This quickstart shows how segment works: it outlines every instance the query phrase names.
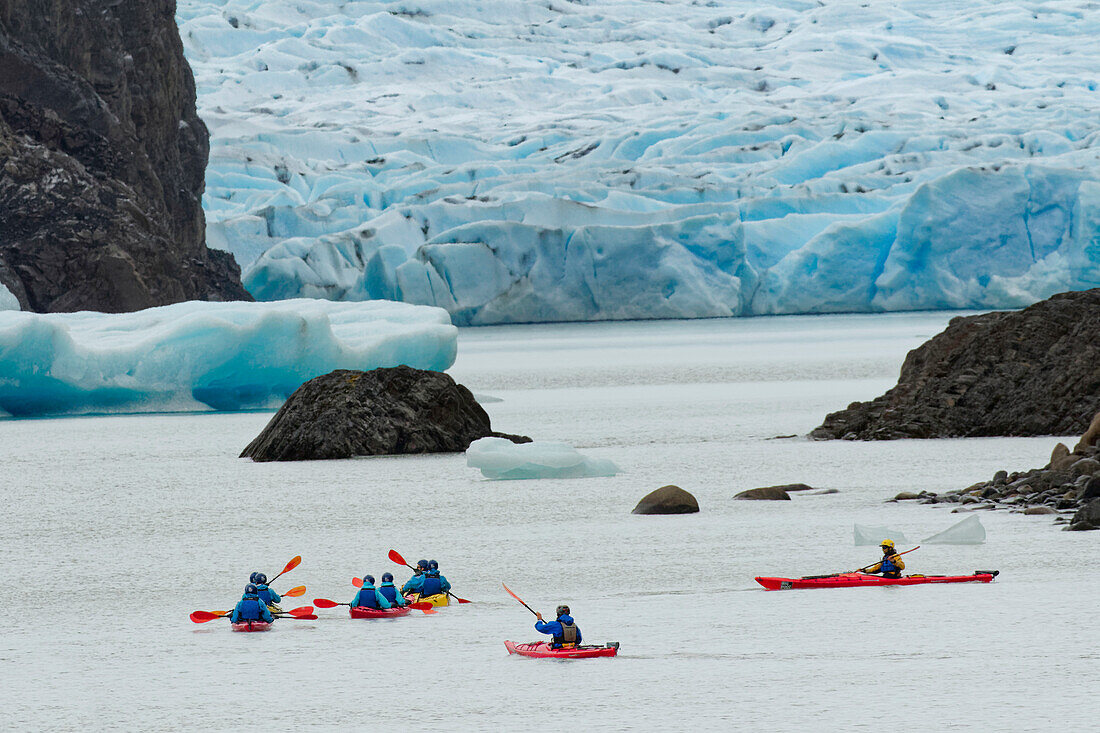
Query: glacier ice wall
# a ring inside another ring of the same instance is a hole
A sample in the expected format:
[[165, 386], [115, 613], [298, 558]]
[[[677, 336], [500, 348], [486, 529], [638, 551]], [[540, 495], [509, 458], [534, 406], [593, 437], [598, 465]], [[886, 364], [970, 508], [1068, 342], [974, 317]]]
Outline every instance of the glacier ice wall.
[[308, 296], [348, 301], [387, 298], [445, 307], [458, 323], [701, 316], [1022, 306], [1058, 291], [1100, 286], [1100, 45], [1100, 14], [1076, 2], [1005, 4], [996, 0], [769, 3], [615, 0], [532, 3], [516, 0], [410, 0], [327, 3], [313, 0], [178, 0], [178, 21], [198, 85], [200, 112], [213, 134], [205, 201], [209, 244], [235, 253], [251, 294], [263, 300]]
[[441, 371], [452, 366], [457, 350], [457, 331], [444, 310], [395, 302], [343, 303], [313, 300], [295, 300], [276, 303], [234, 303], [188, 302], [125, 314], [78, 313], [58, 314], [0, 311], [0, 412], [18, 416], [103, 412], [142, 412], [166, 410], [235, 410], [278, 405], [306, 380], [339, 368], [364, 370], [401, 364]]

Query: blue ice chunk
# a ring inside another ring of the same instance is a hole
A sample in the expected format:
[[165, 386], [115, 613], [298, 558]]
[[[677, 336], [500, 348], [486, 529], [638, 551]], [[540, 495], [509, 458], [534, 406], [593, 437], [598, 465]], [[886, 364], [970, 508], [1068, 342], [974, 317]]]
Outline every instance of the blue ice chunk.
[[466, 451], [467, 465], [481, 470], [484, 477], [491, 479], [525, 479], [606, 477], [616, 475], [620, 470], [611, 460], [586, 457], [568, 444], [552, 442], [536, 442], [517, 444], [503, 438], [488, 437], [473, 442]]

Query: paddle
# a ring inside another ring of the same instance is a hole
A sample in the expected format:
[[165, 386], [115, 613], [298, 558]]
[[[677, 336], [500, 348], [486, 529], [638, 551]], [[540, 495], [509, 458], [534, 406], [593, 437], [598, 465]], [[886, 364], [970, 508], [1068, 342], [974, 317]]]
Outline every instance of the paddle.
[[[224, 618], [228, 618], [232, 612], [219, 612], [195, 611], [190, 614], [190, 619], [195, 623], [205, 623], [215, 619]], [[272, 615], [281, 618], [316, 618], [316, 616], [312, 616], [314, 610], [312, 606], [304, 606], [285, 612], [276, 613]]]
[[[389, 559], [397, 564], [404, 565], [415, 572], [416, 568], [408, 564], [402, 556], [394, 550], [391, 549], [388, 554]], [[445, 591], [447, 595], [457, 600], [461, 604], [473, 603], [472, 601], [465, 599], [459, 597], [449, 591]]]
[[215, 619], [226, 618], [226, 615], [214, 612], [202, 611], [195, 611], [190, 614], [190, 619], [196, 624], [208, 622]]
[[284, 574], [294, 569], [300, 564], [302, 560], [301, 556], [296, 556], [289, 561], [281, 572], [270, 580], [267, 584], [270, 587], [273, 582]]
[[540, 615], [535, 611], [527, 604], [517, 595], [512, 591], [502, 582], [502, 585], [506, 592], [530, 611], [537, 617]]
[[306, 586], [297, 586], [287, 591], [280, 596], [283, 598], [294, 598], [299, 597], [305, 594], [306, 590]]
[[[328, 599], [320, 598], [314, 598], [314, 605], [323, 608], [333, 608], [339, 606], [346, 606], [351, 607], [351, 603], [339, 603]], [[407, 603], [406, 607], [422, 611], [426, 613], [435, 613], [434, 609], [430, 603], [426, 602]]]
[[[835, 573], [833, 574], [810, 576], [804, 576], [800, 579], [820, 579], [836, 577], [843, 575], [852, 574], [850, 573]], [[863, 572], [868, 568], [872, 567], [882, 561], [879, 561], [870, 565], [851, 572], [856, 573]], [[915, 547], [902, 553], [897, 553], [891, 556], [895, 557], [912, 552], [920, 548], [920, 546]]]

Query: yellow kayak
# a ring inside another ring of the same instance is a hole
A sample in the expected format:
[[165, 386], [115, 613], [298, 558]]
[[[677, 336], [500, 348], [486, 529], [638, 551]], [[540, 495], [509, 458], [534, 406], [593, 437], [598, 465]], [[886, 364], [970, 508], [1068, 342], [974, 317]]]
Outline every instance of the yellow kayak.
[[425, 602], [429, 603], [434, 607], [444, 607], [449, 606], [449, 598], [447, 594], [438, 594], [427, 596], [419, 596], [413, 592], [405, 596], [411, 602]]

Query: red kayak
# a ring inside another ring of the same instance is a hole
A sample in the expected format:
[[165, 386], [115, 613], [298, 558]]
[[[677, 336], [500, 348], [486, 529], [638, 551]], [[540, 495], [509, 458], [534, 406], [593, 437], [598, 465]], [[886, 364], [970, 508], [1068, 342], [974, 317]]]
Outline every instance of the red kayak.
[[904, 586], [913, 585], [974, 582], [989, 583], [998, 575], [1000, 571], [977, 571], [971, 575], [957, 576], [914, 575], [897, 578], [887, 578], [861, 573], [844, 573], [827, 576], [812, 576], [800, 578], [756, 577], [755, 580], [767, 590], [880, 586]]
[[574, 659], [600, 657], [615, 657], [619, 648], [619, 642], [612, 642], [602, 646], [580, 646], [572, 648], [553, 649], [547, 642], [517, 643], [510, 641], [504, 641], [505, 645], [509, 653], [536, 658], [555, 658]]
[[231, 623], [231, 630], [237, 632], [254, 632], [269, 631], [273, 626], [274, 623], [256, 620], [251, 620], [235, 623]]
[[378, 609], [363, 607], [350, 607], [349, 610], [351, 619], [367, 619], [396, 618], [410, 614], [410, 609], [406, 607], [393, 607], [389, 609]]

